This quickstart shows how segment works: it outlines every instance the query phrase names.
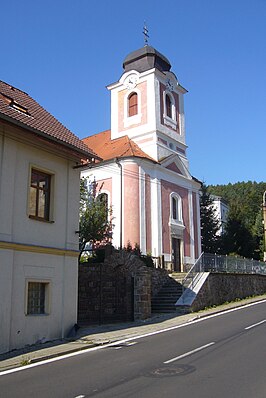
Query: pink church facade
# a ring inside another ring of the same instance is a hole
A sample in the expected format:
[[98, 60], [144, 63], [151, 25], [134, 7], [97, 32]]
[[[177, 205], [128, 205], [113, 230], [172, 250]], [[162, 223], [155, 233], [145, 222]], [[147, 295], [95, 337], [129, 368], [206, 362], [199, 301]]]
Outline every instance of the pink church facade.
[[83, 177], [96, 180], [102, 188], [100, 192], [108, 194], [108, 205], [112, 207], [114, 220], [113, 245], [117, 247], [138, 244], [143, 254], [148, 253], [155, 257], [163, 256], [167, 267], [173, 271], [181, 271], [193, 264], [200, 254], [200, 223], [199, 196], [200, 182], [190, 175], [188, 160], [186, 156], [186, 145], [184, 119], [184, 102], [183, 97], [186, 91], [177, 80], [168, 60], [154, 48], [146, 46], [126, 56], [123, 65], [124, 71], [119, 81], [108, 86], [111, 93], [111, 129], [84, 139], [85, 143], [95, 151], [103, 160], [92, 168], [82, 171]]

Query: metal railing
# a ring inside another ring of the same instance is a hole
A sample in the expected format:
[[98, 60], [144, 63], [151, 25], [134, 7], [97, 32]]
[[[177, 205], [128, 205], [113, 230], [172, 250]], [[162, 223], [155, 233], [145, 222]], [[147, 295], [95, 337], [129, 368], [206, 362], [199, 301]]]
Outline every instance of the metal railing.
[[193, 287], [195, 284], [197, 280], [197, 276], [199, 273], [204, 271], [203, 266], [203, 259], [204, 253], [202, 253], [195, 263], [190, 269], [185, 277], [182, 282], [183, 288], [184, 289], [188, 287], [190, 285]]
[[242, 258], [234, 256], [214, 254], [202, 253], [196, 262], [191, 268], [183, 280], [182, 284], [185, 289], [190, 285], [193, 288], [195, 285], [201, 272], [233, 273], [257, 274], [266, 275], [266, 263], [257, 260]]
[[266, 263], [256, 260], [243, 258], [235, 256], [214, 254], [203, 253], [203, 265], [204, 271], [209, 272], [238, 273], [255, 274], [259, 274], [266, 275]]

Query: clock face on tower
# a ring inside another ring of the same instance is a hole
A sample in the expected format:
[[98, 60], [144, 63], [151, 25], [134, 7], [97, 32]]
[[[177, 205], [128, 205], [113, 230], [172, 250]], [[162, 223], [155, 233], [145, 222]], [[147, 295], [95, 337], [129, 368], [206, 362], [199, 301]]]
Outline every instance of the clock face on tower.
[[135, 87], [137, 85], [138, 81], [138, 75], [134, 73], [133, 73], [129, 75], [128, 75], [124, 81], [124, 85], [125, 85], [127, 89], [131, 89]]
[[168, 78], [167, 80], [166, 78], [166, 87], [169, 91], [173, 91], [174, 89], [174, 85], [172, 81]]

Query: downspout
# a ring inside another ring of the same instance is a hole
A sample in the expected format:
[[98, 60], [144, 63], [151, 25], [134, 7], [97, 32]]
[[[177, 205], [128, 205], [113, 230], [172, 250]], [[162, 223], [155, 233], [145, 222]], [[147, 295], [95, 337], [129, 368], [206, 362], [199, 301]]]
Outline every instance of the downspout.
[[120, 169], [120, 250], [122, 250], [122, 234], [123, 218], [122, 203], [123, 205], [122, 199], [123, 201], [122, 183], [122, 179], [123, 173], [122, 166], [118, 158], [115, 159], [116, 163]]

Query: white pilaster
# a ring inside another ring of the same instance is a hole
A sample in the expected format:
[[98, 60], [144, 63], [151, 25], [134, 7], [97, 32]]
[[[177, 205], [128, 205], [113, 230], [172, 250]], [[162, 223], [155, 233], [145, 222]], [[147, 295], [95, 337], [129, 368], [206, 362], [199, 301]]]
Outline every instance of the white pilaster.
[[188, 192], [188, 197], [189, 215], [189, 219], [190, 237], [190, 257], [192, 262], [194, 263], [195, 257], [195, 237], [194, 224], [193, 219], [194, 221], [193, 208], [193, 196], [191, 188]]
[[161, 192], [161, 181], [157, 178], [153, 178], [151, 181], [151, 209], [152, 231], [152, 255], [157, 257], [162, 254], [162, 225]]
[[139, 167], [139, 198], [140, 218], [140, 249], [142, 253], [146, 254], [146, 217], [145, 196], [145, 173], [142, 168], [143, 167]]

